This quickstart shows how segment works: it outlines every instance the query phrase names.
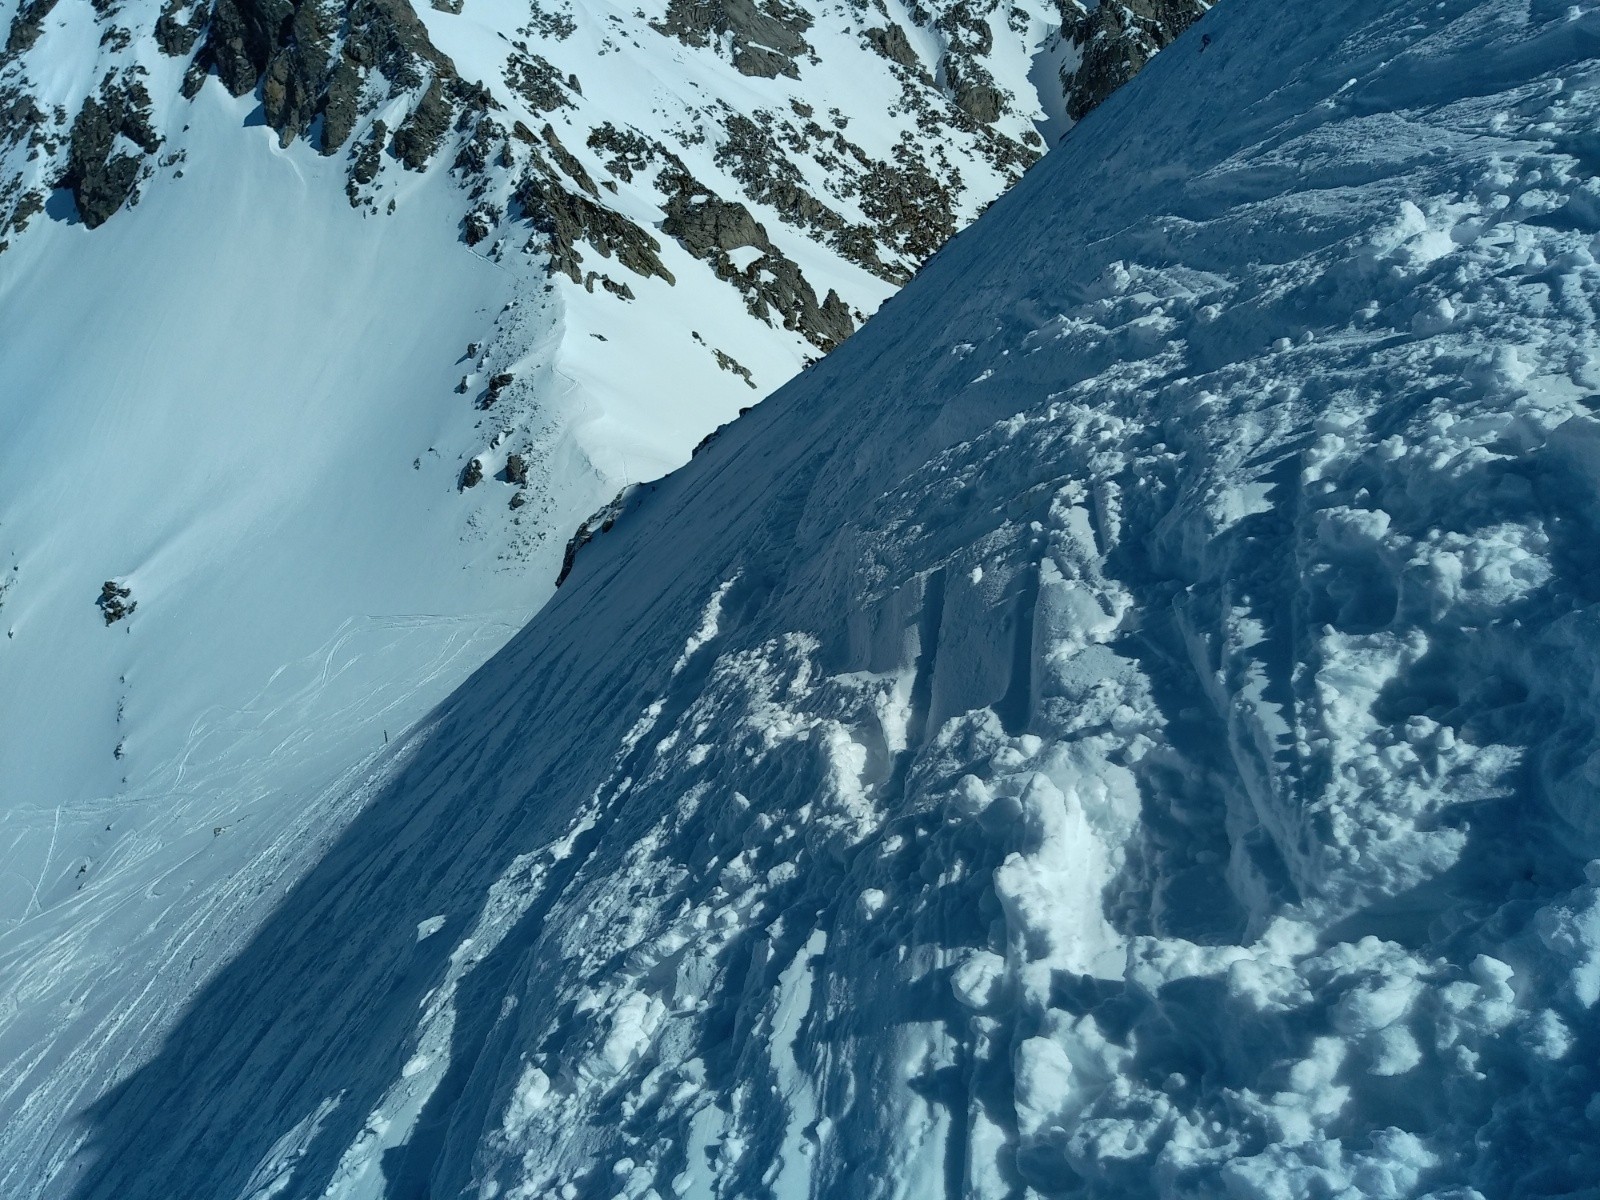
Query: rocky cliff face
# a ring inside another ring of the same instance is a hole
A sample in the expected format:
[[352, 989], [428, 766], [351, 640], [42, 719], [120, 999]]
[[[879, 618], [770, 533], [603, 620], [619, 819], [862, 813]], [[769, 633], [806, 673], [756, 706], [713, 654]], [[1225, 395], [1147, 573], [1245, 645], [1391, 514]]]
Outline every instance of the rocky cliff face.
[[1060, 72], [1068, 116], [1078, 121], [1131, 78], [1157, 53], [1197, 20], [1215, 0], [1125, 0], [1119, 3], [1101, 3], [1090, 9], [1063, 13], [1063, 36], [1079, 55], [1076, 65]]
[[156, 154], [162, 140], [150, 123], [150, 97], [140, 77], [107, 75], [96, 94], [86, 99], [71, 126], [63, 184], [73, 192], [83, 222], [91, 228], [100, 225], [132, 197], [141, 169], [141, 157]]
[[[94, 0], [95, 85], [60, 99], [40, 85], [82, 18], [64, 19], [49, 0], [26, 0], [14, 14], [0, 61], [0, 248], [22, 231], [57, 187], [70, 191], [79, 218], [93, 228], [140, 197], [142, 185], [163, 171], [181, 173], [181, 155], [161, 156], [164, 128], [183, 121], [183, 104], [208, 85], [259, 99], [259, 118], [285, 146], [304, 138], [322, 155], [347, 155], [350, 203], [376, 211], [394, 201], [385, 176], [437, 166], [460, 179], [463, 239], [489, 253], [544, 252], [550, 272], [626, 299], [629, 275], [673, 279], [657, 258], [658, 236], [676, 237], [761, 319], [825, 351], [850, 334], [871, 296], [844, 296], [801, 260], [818, 256], [896, 285], [1042, 154], [1041, 99], [1028, 79], [1032, 57], [1051, 40], [1068, 51], [1060, 75], [1067, 114], [1077, 121], [1203, 11], [1205, 0], [1147, 0], [1058, 11], [1030, 1], [1005, 7], [966, 0], [892, 9], [859, 1], [837, 10], [786, 0], [669, 0], [656, 12], [594, 14], [559, 0], [529, 3], [523, 25], [493, 32], [499, 45], [474, 44], [466, 70], [441, 47], [461, 42], [451, 24], [463, 0], [439, 0], [420, 14], [407, 0]], [[622, 58], [682, 76], [678, 110], [619, 102], [609, 73]], [[684, 205], [691, 196], [752, 225], [744, 243], [707, 250]], [[585, 95], [584, 75], [603, 84]]]

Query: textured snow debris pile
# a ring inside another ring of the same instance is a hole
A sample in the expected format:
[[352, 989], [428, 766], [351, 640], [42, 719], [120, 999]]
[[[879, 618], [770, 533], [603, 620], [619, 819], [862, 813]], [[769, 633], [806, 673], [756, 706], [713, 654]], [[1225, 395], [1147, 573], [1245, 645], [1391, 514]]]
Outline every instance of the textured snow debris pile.
[[1600, 448], [1600, 200], [1591, 135], [1600, 116], [1600, 9], [1499, 0], [1231, 1], [1154, 62], [837, 353], [731, 428], [584, 546], [558, 599], [409, 741], [342, 836], [190, 1003], [157, 1055], [50, 1143], [51, 1191], [71, 1196], [971, 1196], [1486, 1197], [1584, 1194], [1600, 1171], [1600, 868], [1596, 453]]

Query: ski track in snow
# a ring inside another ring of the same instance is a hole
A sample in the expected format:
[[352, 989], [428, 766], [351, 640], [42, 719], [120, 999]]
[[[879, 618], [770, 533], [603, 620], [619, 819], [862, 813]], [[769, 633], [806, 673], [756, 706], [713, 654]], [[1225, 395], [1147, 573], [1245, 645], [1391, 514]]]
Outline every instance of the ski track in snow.
[[[253, 935], [191, 995], [157, 1055], [63, 1126], [23, 1189], [78, 1199], [155, 1197], [502, 1197], [1533, 1196], [1590, 1194], [1600, 1173], [1600, 857], [1595, 466], [1600, 448], [1600, 201], [1591, 142], [1600, 107], [1600, 8], [1500, 0], [1228, 2], [1099, 111], [843, 349], [732, 427], [585, 549], [559, 597], [388, 759], [362, 768], [328, 806], [349, 820]], [[188, 939], [222, 938], [211, 911]]]

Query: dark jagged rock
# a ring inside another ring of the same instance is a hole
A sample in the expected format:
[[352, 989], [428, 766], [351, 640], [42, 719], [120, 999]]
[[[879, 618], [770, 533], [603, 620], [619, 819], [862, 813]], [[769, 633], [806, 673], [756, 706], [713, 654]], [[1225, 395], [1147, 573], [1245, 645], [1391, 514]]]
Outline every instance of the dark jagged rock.
[[[743, 204], [720, 199], [684, 173], [676, 178], [677, 191], [668, 199], [662, 230], [678, 239], [691, 254], [711, 263], [717, 275], [740, 289], [752, 314], [771, 323], [774, 310], [783, 328], [798, 332], [823, 350], [832, 349], [855, 330], [849, 309], [832, 290], [821, 303], [798, 266], [774, 246], [766, 230]], [[735, 265], [729, 251], [752, 247], [763, 253], [742, 270]]]
[[662, 231], [680, 241], [697, 258], [711, 259], [721, 252], [747, 247], [769, 251], [773, 248], [765, 229], [744, 204], [726, 201], [704, 190], [682, 189], [668, 200]]
[[951, 5], [937, 18], [936, 25], [944, 34], [952, 51], [965, 56], [987, 56], [993, 51], [993, 32], [988, 19], [989, 6], [962, 0]]
[[506, 148], [506, 130], [494, 119], [485, 117], [475, 123], [471, 137], [462, 142], [451, 168], [468, 176], [483, 176], [489, 169], [493, 161], [498, 161], [503, 166], [512, 166], [512, 161]]
[[635, 173], [644, 171], [655, 159], [662, 148], [632, 129], [619, 129], [609, 121], [592, 130], [587, 140], [589, 148], [598, 152], [604, 151], [610, 154], [606, 169], [625, 182], [632, 182]]
[[214, 70], [226, 89], [236, 97], [253, 90], [266, 70], [267, 64], [293, 22], [294, 8], [289, 0], [217, 0], [212, 12], [210, 27], [200, 53], [201, 59]]
[[0, 87], [0, 145], [13, 145], [26, 140], [33, 146], [40, 146], [47, 123], [47, 116], [30, 94], [20, 88]]
[[861, 210], [876, 226], [882, 241], [919, 262], [931, 255], [955, 232], [954, 199], [949, 188], [933, 175], [913, 151], [903, 145], [896, 149], [897, 165], [884, 164], [866, 177], [861, 189]]
[[353, 163], [350, 172], [350, 180], [356, 185], [366, 185], [376, 178], [380, 168], [382, 152], [387, 136], [387, 128], [380, 118], [374, 121], [368, 137], [352, 149]]
[[675, 37], [692, 47], [705, 47], [731, 37], [734, 67], [742, 73], [754, 77], [773, 78], [778, 76], [799, 77], [795, 59], [811, 49], [802, 35], [812, 22], [810, 16], [772, 0], [758, 7], [752, 0], [671, 0], [663, 21], [653, 24], [657, 31]]
[[1063, 25], [1063, 35], [1083, 52], [1077, 69], [1062, 74], [1067, 113], [1074, 120], [1081, 119], [1141, 70], [1154, 54], [1172, 42], [1210, 7], [1204, 0], [1123, 0], [1116, 4], [1102, 4]]
[[446, 98], [444, 87], [436, 77], [429, 85], [418, 104], [396, 131], [392, 145], [393, 152], [407, 169], [420, 171], [437, 150], [454, 116], [454, 110]]
[[23, 232], [32, 218], [44, 210], [44, 195], [35, 189], [24, 192], [17, 200], [10, 216], [4, 226], [7, 231]]
[[[243, 95], [260, 85], [264, 116], [285, 145], [307, 132], [317, 117], [323, 117], [322, 153], [332, 154], [345, 143], [373, 98], [364, 94], [375, 72], [387, 82], [391, 95], [417, 88], [430, 81], [441, 89], [418, 105], [425, 121], [436, 122], [440, 107], [461, 97], [454, 65], [429, 40], [426, 29], [407, 0], [350, 0], [328, 6], [313, 0], [218, 0], [195, 64], [201, 81], [209, 68], [233, 95]], [[186, 95], [199, 86], [185, 79]], [[443, 118], [447, 128], [453, 111]]]
[[462, 238], [468, 246], [476, 245], [491, 236], [504, 215], [497, 206], [490, 204], [480, 204], [466, 215], [462, 221]]
[[508, 456], [504, 469], [504, 477], [507, 483], [520, 487], [526, 486], [528, 479], [528, 470], [525, 458], [520, 453], [512, 453]]
[[945, 59], [945, 75], [958, 108], [979, 124], [990, 124], [997, 120], [1005, 110], [1005, 95], [994, 84], [992, 76], [975, 60], [951, 55]]
[[911, 71], [920, 69], [920, 62], [901, 25], [891, 23], [888, 27], [868, 29], [865, 34], [866, 41], [885, 58]]
[[24, 53], [34, 45], [42, 31], [43, 23], [55, 6], [58, 0], [25, 0], [14, 17], [9, 30], [4, 53], [4, 59], [10, 59]]
[[85, 101], [71, 128], [67, 166], [60, 185], [71, 189], [81, 218], [90, 229], [99, 226], [133, 197], [143, 166], [143, 158], [116, 150], [119, 134], [148, 154], [153, 154], [161, 143], [150, 122], [150, 96], [138, 78], [117, 79], [109, 74], [103, 82], [98, 95]]
[[480, 408], [487, 409], [495, 403], [504, 391], [515, 379], [515, 375], [508, 372], [496, 373], [490, 378], [487, 390], [479, 404]]
[[558, 166], [586, 192], [598, 199], [599, 193], [591, 177], [578, 159], [565, 147], [556, 134], [553, 127], [547, 123], [542, 130], [542, 136]]
[[[191, 0], [167, 0], [155, 24], [154, 33], [158, 48], [165, 54], [172, 57], [183, 57], [189, 54], [203, 31], [209, 16], [209, 7], [204, 3], [195, 3]], [[190, 9], [186, 18], [183, 14], [185, 7]]]
[[518, 51], [508, 58], [504, 73], [505, 81], [534, 112], [546, 113], [574, 105], [567, 95], [567, 84], [551, 63], [540, 55]]
[[911, 273], [897, 264], [883, 262], [879, 255], [878, 235], [872, 227], [864, 224], [847, 225], [832, 233], [828, 242], [841, 256], [877, 276], [897, 285], [903, 284], [911, 277]]
[[131, 599], [131, 591], [126, 585], [120, 585], [113, 580], [106, 580], [103, 585], [101, 594], [96, 602], [102, 613], [106, 625], [109, 626], [130, 615], [137, 608], [137, 602]]
[[[749, 387], [756, 388], [756, 384], [750, 371], [730, 355], [719, 349], [713, 348], [712, 352], [720, 369], [737, 375], [743, 379]], [[715, 432], [701, 442], [696, 448], [696, 453], [715, 436]]]
[[807, 191], [799, 172], [769, 130], [740, 113], [728, 117], [725, 128], [725, 139], [716, 152], [716, 162], [742, 183], [749, 198], [773, 207], [788, 222], [824, 235], [845, 227], [842, 217]]
[[[697, 182], [677, 156], [636, 133], [607, 124], [592, 132], [589, 147], [610, 154], [608, 169], [627, 181], [659, 160], [664, 165], [656, 185], [667, 195], [662, 231], [678, 240], [696, 257], [711, 262], [718, 276], [740, 288], [753, 312], [766, 320], [770, 308], [781, 315], [783, 327], [802, 331], [815, 345], [831, 347], [853, 331], [854, 323], [842, 301], [835, 309], [818, 300], [796, 266], [775, 249], [765, 229], [744, 204], [722, 199]], [[885, 266], [879, 258], [873, 230], [851, 225], [804, 190], [798, 173], [771, 132], [753, 120], [736, 114], [727, 121], [727, 139], [717, 152], [717, 160], [744, 184], [748, 195], [777, 209], [786, 219], [823, 236], [855, 262], [886, 277], [904, 279], [907, 274]], [[768, 257], [765, 272], [756, 264], [743, 271], [736, 269], [726, 252], [745, 247], [755, 247]]]
[[458, 490], [462, 492], [475, 486], [482, 481], [483, 477], [482, 465], [479, 459], [475, 457], [468, 461], [461, 474], [458, 483]]
[[584, 197], [567, 191], [552, 180], [529, 174], [517, 189], [516, 199], [537, 230], [545, 235], [551, 259], [550, 271], [564, 273], [577, 284], [583, 283], [581, 242], [587, 243], [605, 257], [615, 256], [621, 264], [642, 277], [657, 276], [673, 284], [676, 280], [659, 258], [660, 244], [654, 237], [624, 217]]
[[767, 310], [769, 306], [781, 315], [783, 328], [799, 333], [823, 351], [831, 351], [854, 331], [854, 323], [847, 304], [831, 288], [820, 304], [810, 283], [804, 277], [798, 265], [785, 256], [774, 252], [757, 259], [744, 273], [747, 304], [753, 314], [763, 319], [770, 319]]
[[609, 502], [580, 524], [578, 528], [566, 544], [562, 566], [555, 582], [555, 587], [559, 588], [571, 574], [578, 552], [596, 536], [609, 532], [626, 509], [629, 499], [639, 490], [638, 485], [628, 485]]
[[279, 131], [281, 143], [285, 145], [307, 129], [326, 103], [327, 95], [334, 74], [333, 40], [339, 28], [327, 19], [336, 15], [315, 4], [302, 4], [294, 13], [290, 26], [292, 42], [273, 51], [261, 77], [263, 113], [269, 126]]
[[564, 41], [576, 31], [576, 23], [568, 12], [560, 11], [546, 11], [538, 0], [529, 0], [526, 6], [528, 11], [528, 25], [518, 32], [531, 36], [536, 35], [541, 39]]

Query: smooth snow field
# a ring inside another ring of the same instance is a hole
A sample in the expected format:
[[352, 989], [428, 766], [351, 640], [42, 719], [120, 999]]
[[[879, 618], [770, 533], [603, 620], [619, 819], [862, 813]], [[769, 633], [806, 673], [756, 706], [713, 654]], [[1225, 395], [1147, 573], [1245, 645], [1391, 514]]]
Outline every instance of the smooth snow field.
[[[1600, 4], [1510, 0], [1226, 0], [1090, 117], [842, 348], [722, 432], [683, 470], [637, 492], [542, 612], [449, 699], [345, 779], [305, 795], [281, 852], [236, 859], [215, 903], [88, 907], [71, 876], [13, 882], [26, 919], [0, 933], [0, 1031], [27, 1050], [0, 1075], [0, 1194], [80, 1200], [465, 1197], [569, 1200], [1432, 1197], [1438, 1200], [1600, 1196], [1600, 56]], [[181, 893], [229, 834], [160, 837], [114, 886]], [[83, 965], [76, 911], [122, 913], [132, 951]], [[141, 504], [90, 465], [62, 468], [62, 494]], [[137, 658], [68, 667], [166, 678]], [[55, 443], [0, 451], [69, 456], [65, 423]], [[498, 308], [467, 267], [453, 285]], [[131, 807], [67, 820], [115, 826]]]

